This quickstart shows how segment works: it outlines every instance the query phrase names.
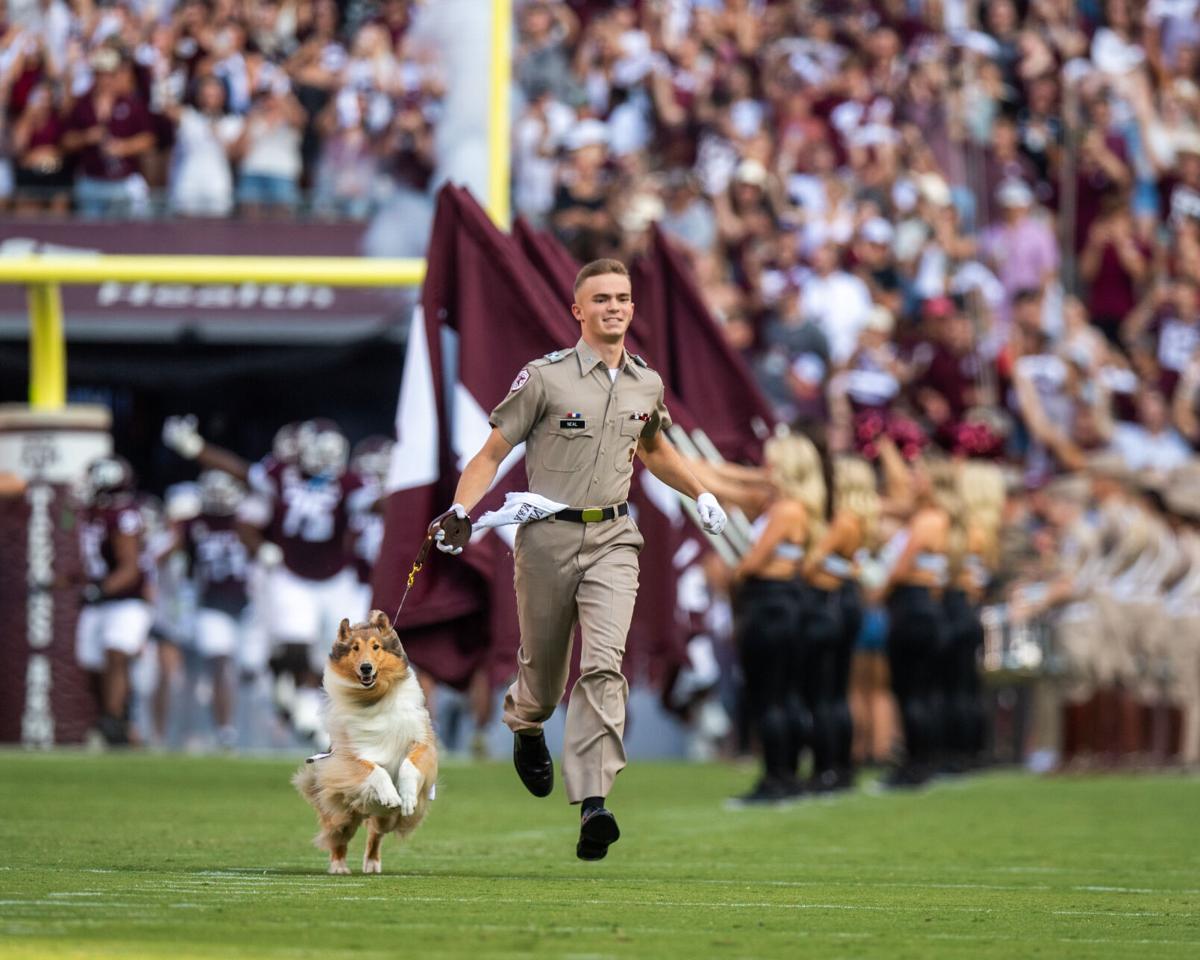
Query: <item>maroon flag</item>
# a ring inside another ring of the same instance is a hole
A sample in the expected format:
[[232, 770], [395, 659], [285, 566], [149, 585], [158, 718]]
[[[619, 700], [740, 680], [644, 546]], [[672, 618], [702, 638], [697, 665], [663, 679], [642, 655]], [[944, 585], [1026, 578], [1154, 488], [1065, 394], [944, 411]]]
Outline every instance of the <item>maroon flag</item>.
[[[412, 322], [397, 414], [397, 443], [388, 484], [384, 539], [374, 578], [374, 606], [392, 613], [403, 595], [412, 560], [421, 546], [429, 520], [450, 506], [461, 468], [475, 454], [490, 431], [488, 416], [523, 365], [549, 351], [573, 344], [579, 336], [536, 270], [532, 269], [515, 242], [494, 227], [478, 204], [464, 191], [448, 185], [439, 196], [420, 307]], [[458, 558], [431, 551], [426, 568], [417, 575], [397, 625], [413, 663], [441, 681], [461, 687], [480, 666], [495, 664], [492, 680], [501, 682], [513, 667], [518, 640], [510, 528], [486, 532]], [[506, 492], [526, 488], [522, 445], [502, 464], [496, 483], [475, 512], [498, 507]]]
[[760, 461], [762, 440], [774, 423], [774, 416], [744, 360], [730, 346], [704, 302], [685, 257], [655, 225], [649, 251], [635, 262], [631, 271], [637, 309], [638, 338], [651, 362], [726, 459]]

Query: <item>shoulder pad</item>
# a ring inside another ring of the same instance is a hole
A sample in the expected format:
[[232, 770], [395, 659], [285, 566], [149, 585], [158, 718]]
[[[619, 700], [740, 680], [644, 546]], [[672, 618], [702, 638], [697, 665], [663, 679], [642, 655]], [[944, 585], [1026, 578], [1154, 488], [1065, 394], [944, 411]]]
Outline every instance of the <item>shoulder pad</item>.
[[648, 364], [640, 355], [630, 354], [630, 359], [637, 365], [643, 368], [648, 368]]
[[559, 362], [572, 353], [574, 348], [567, 348], [553, 351], [534, 361], [531, 365], [542, 365]]

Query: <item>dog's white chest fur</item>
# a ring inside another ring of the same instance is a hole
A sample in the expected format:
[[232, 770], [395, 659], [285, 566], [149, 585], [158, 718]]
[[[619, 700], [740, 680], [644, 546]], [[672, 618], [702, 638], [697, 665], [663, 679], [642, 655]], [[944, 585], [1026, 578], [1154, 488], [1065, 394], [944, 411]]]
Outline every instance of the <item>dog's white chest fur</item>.
[[428, 717], [419, 683], [411, 674], [390, 690], [376, 703], [364, 706], [342, 693], [355, 688], [353, 684], [327, 668], [324, 679], [325, 688], [330, 698], [326, 719], [335, 750], [339, 748], [383, 767], [393, 781], [397, 780], [402, 763], [415, 744], [425, 739], [428, 729]]

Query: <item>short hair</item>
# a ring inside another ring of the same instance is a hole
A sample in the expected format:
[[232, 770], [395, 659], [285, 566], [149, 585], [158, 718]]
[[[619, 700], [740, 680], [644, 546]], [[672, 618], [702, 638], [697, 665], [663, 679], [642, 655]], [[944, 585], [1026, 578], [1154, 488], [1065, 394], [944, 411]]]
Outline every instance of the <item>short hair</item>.
[[628, 269], [623, 262], [615, 259], [599, 259], [590, 262], [583, 266], [578, 273], [574, 283], [574, 288], [573, 292], [577, 294], [581, 286], [590, 278], [603, 275], [614, 274], [629, 277]]

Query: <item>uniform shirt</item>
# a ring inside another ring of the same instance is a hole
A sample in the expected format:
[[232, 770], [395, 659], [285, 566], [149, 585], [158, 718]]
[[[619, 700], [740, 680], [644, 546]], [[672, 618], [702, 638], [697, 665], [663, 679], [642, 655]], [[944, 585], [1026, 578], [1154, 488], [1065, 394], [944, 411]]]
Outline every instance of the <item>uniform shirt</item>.
[[[119, 535], [132, 536], [140, 541], [144, 533], [143, 519], [132, 497], [118, 497], [104, 504], [89, 507], [83, 512], [79, 528], [81, 557], [88, 582], [99, 585], [113, 572], [118, 564], [113, 540]], [[144, 573], [139, 566], [139, 576], [134, 584], [114, 595], [105, 597], [106, 600], [129, 599], [142, 599], [145, 583]]]
[[526, 365], [516, 377], [507, 397], [493, 410], [489, 421], [513, 447], [526, 442], [525, 461], [530, 491], [575, 508], [612, 506], [627, 499], [638, 441], [669, 427], [672, 422], [664, 403], [664, 389], [661, 377], [625, 352], [615, 382], [597, 353], [581, 339], [573, 349], [557, 351]]
[[351, 499], [363, 494], [363, 482], [356, 473], [346, 472], [336, 479], [306, 477], [296, 465], [271, 461], [262, 472], [255, 471], [253, 487], [271, 499], [272, 513], [266, 536], [281, 548], [284, 566], [299, 577], [311, 580], [327, 580], [339, 573], [346, 564], [345, 542]]
[[186, 522], [184, 530], [184, 548], [189, 560], [197, 588], [197, 605], [236, 615], [244, 609], [248, 601], [246, 583], [247, 579], [248, 553], [237, 532], [235, 517], [210, 514], [202, 514]]

